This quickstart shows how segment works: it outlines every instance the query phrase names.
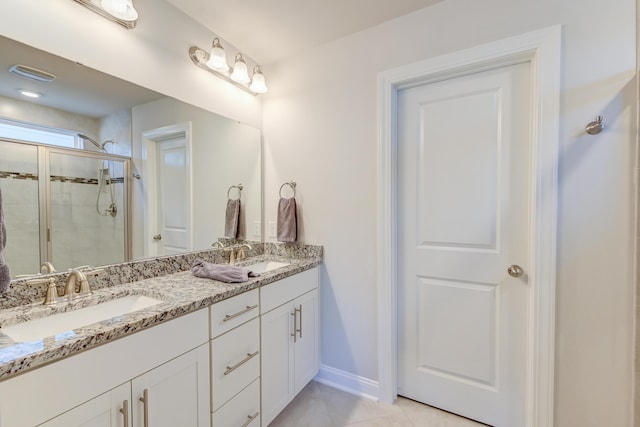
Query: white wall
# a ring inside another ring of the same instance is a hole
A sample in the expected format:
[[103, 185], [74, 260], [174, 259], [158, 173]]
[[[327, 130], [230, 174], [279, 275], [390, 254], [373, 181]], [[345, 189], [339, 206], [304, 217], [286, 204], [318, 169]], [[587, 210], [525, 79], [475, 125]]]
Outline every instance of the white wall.
[[[301, 225], [301, 240], [325, 246], [325, 260], [322, 277], [322, 363], [376, 381], [378, 377], [376, 310], [376, 215], [377, 76], [380, 71], [555, 24], [563, 25], [559, 222], [557, 290], [555, 425], [562, 427], [585, 426], [629, 426], [631, 418], [634, 210], [634, 170], [636, 161], [635, 0], [613, 0], [604, 4], [595, 0], [486, 0], [448, 0], [425, 9], [322, 46], [268, 67], [270, 91], [264, 99], [265, 175], [265, 221], [275, 221], [278, 188], [285, 180], [296, 179]], [[603, 113], [607, 126], [600, 136], [585, 136], [584, 125]]]
[[52, 53], [189, 103], [254, 126], [261, 126], [261, 98], [249, 94], [195, 66], [188, 56], [189, 46], [196, 45], [205, 48], [210, 46], [213, 34], [164, 0], [136, 0], [135, 4], [141, 17], [135, 30], [128, 30], [103, 18], [72, 0], [0, 0], [0, 34], [15, 40]]

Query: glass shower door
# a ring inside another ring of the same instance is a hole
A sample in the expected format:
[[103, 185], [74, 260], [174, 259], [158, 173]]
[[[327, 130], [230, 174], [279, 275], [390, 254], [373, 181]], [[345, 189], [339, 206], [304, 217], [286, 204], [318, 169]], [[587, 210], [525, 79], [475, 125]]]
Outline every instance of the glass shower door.
[[52, 151], [49, 155], [50, 233], [49, 246], [52, 262], [59, 271], [84, 265], [102, 265], [123, 262], [126, 258], [125, 185], [125, 173], [127, 166], [124, 160], [98, 158], [99, 155], [79, 155]]
[[5, 223], [7, 231], [7, 245], [3, 253], [12, 277], [24, 274], [33, 274], [40, 271], [40, 223], [38, 171], [38, 149], [34, 146], [17, 144], [9, 141], [0, 140], [0, 188], [2, 192]]

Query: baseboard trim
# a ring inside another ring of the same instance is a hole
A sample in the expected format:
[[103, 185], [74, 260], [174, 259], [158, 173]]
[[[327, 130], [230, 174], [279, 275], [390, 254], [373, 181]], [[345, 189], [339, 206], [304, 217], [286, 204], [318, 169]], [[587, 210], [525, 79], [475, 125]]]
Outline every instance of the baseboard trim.
[[379, 394], [379, 383], [370, 379], [353, 374], [349, 372], [324, 365], [321, 365], [319, 371], [314, 380], [318, 382], [344, 391], [355, 395], [377, 401]]

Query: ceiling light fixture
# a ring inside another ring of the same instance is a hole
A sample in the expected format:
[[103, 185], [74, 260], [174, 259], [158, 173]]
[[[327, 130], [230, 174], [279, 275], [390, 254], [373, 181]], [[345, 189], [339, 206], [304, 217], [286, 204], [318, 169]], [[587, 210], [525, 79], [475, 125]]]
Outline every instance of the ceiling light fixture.
[[242, 53], [236, 53], [234, 64], [231, 70], [227, 62], [225, 51], [220, 42], [220, 38], [213, 38], [212, 48], [210, 53], [196, 46], [192, 46], [189, 50], [189, 55], [194, 64], [199, 67], [254, 95], [267, 92], [265, 78], [258, 64], [253, 69], [253, 78], [249, 77], [247, 64], [244, 59]]
[[138, 13], [133, 4], [133, 0], [74, 0], [96, 13], [106, 18], [123, 26], [128, 29], [133, 29], [136, 25], [138, 17]]
[[19, 89], [18, 92], [22, 94], [23, 96], [31, 98], [40, 98], [42, 95], [40, 93], [28, 90]]

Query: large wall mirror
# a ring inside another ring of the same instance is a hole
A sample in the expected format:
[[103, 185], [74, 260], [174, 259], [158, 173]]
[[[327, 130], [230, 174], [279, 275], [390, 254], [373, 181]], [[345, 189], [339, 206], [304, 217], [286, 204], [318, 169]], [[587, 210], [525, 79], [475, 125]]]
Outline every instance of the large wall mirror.
[[[152, 91], [12, 40], [0, 36], [0, 144], [0, 182], [7, 233], [7, 246], [3, 254], [13, 277], [38, 273], [52, 265], [59, 271], [84, 265], [103, 265], [134, 259], [208, 248], [220, 237], [235, 237], [248, 240], [262, 240], [261, 130]], [[225, 216], [228, 199], [239, 199], [241, 205], [236, 236], [225, 235]], [[23, 91], [35, 92], [40, 98], [25, 98]], [[8, 71], [18, 64], [36, 69], [19, 68], [17, 73]], [[47, 74], [56, 77], [50, 83]]]

